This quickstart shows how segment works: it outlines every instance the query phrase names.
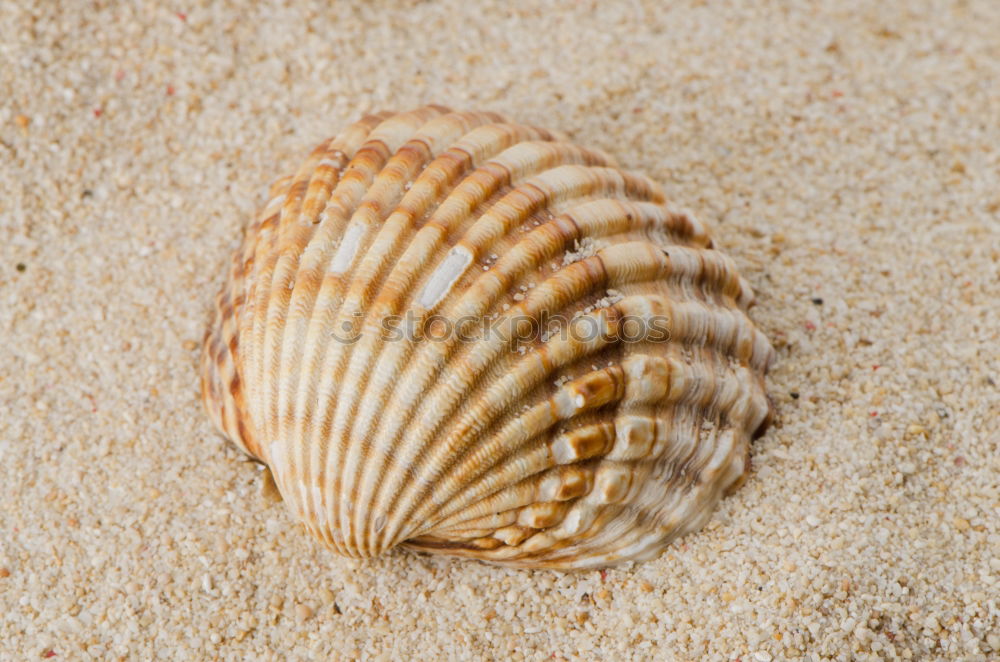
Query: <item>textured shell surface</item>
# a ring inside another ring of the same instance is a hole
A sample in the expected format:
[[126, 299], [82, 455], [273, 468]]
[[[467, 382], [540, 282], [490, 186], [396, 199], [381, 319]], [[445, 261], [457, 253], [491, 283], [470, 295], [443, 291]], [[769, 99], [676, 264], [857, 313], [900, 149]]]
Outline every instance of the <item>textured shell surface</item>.
[[411, 112], [371, 114], [315, 149], [294, 175], [277, 181], [235, 253], [206, 338], [202, 361], [202, 398], [215, 425], [237, 446], [269, 467], [291, 514], [329, 547], [350, 557], [372, 557], [398, 545], [520, 567], [587, 568], [652, 558], [674, 539], [705, 524], [721, 497], [741, 483], [748, 469], [750, 441], [764, 430], [772, 414], [763, 381], [774, 350], [746, 314], [754, 295], [729, 258], [715, 249], [702, 224], [669, 202], [650, 179], [623, 171], [607, 155], [571, 143], [558, 133], [512, 122], [490, 112], [457, 112], [431, 105]]

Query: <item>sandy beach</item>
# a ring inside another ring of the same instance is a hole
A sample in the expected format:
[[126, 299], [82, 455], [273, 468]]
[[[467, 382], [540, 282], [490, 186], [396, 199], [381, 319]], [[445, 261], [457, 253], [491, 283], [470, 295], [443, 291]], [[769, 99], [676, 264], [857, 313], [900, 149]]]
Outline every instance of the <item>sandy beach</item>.
[[[0, 2], [0, 634], [0, 660], [741, 660], [1000, 660], [1000, 33], [1000, 5], [991, 0], [890, 3], [751, 0], [660, 2], [191, 2]], [[516, 120], [559, 130], [649, 176], [706, 225], [758, 294], [751, 315], [778, 351], [767, 382], [777, 421], [753, 447], [753, 472], [704, 529], [675, 543], [656, 561], [577, 573], [514, 570], [397, 550], [370, 562], [344, 559], [321, 547], [292, 520], [256, 465], [215, 433], [198, 400], [199, 346], [229, 253], [273, 180], [294, 168], [315, 144], [368, 112], [430, 104], [500, 112]]]

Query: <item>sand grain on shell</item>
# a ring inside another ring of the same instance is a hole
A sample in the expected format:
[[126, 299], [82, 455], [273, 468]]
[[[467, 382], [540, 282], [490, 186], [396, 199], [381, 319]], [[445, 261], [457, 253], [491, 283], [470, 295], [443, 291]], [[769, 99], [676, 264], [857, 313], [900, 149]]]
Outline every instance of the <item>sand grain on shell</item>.
[[[597, 2], [252, 3], [42, 3], [16, 0], [0, 4], [0, 612], [0, 659], [262, 659], [396, 658], [769, 660], [832, 659], [990, 660], [1000, 658], [1000, 272], [1000, 9], [994, 1], [816, 2]], [[214, 435], [197, 399], [196, 350], [228, 254], [271, 179], [290, 170], [316, 142], [368, 110], [409, 108], [428, 102], [495, 110], [567, 133], [658, 179], [671, 197], [700, 216], [760, 295], [753, 314], [780, 350], [769, 384], [781, 416], [756, 447], [753, 476], [702, 530], [650, 563], [598, 573], [517, 572], [402, 553], [364, 564], [342, 560], [319, 548], [261, 488], [262, 474]]]

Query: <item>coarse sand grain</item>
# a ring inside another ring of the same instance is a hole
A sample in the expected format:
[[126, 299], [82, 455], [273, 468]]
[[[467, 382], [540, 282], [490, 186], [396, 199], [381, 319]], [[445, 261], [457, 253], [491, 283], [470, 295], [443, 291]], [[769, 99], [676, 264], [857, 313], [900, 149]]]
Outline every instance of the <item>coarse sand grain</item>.
[[[136, 2], [4, 0], [0, 13], [0, 660], [133, 660], [483, 659], [494, 660], [996, 660], [1000, 658], [1000, 7], [996, 0], [785, 2], [774, 0], [539, 2]], [[214, 433], [198, 402], [197, 349], [228, 254], [271, 180], [289, 170], [315, 143], [370, 110], [412, 108], [428, 102], [495, 111], [561, 131], [657, 179], [672, 198], [695, 212], [759, 293], [753, 316], [779, 350], [769, 381], [779, 420], [754, 446], [753, 473], [701, 532], [686, 537], [653, 562], [578, 574], [518, 571], [398, 551], [368, 563], [337, 558], [295, 527], [256, 467]]]

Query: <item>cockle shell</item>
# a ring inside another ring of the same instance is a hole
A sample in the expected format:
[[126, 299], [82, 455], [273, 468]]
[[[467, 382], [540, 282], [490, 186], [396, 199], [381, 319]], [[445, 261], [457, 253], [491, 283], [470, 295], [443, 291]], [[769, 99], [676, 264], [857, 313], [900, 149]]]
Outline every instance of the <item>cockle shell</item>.
[[747, 473], [749, 444], [771, 417], [763, 379], [774, 350], [745, 313], [754, 296], [728, 257], [717, 251], [700, 223], [668, 202], [649, 179], [617, 169], [609, 156], [569, 143], [557, 133], [511, 122], [487, 111], [460, 113], [432, 105], [409, 113], [370, 115], [316, 148], [295, 175], [278, 181], [235, 255], [206, 338], [202, 366], [203, 401], [216, 426], [241, 449], [268, 465], [291, 512], [316, 536], [339, 553], [368, 558], [398, 545], [514, 566], [568, 568], [596, 567], [656, 556], [672, 539], [703, 526], [721, 497]]

